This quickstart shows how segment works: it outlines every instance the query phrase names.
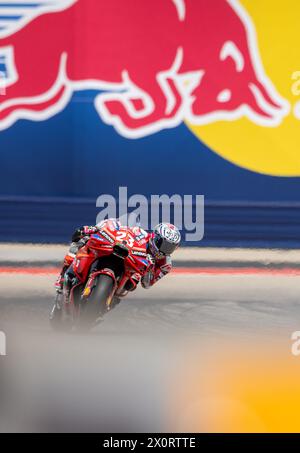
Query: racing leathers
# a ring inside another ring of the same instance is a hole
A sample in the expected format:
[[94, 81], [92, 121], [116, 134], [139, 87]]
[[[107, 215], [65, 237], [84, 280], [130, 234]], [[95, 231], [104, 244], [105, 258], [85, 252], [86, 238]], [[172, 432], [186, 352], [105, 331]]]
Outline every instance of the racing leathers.
[[[66, 279], [69, 280], [68, 285], [72, 286], [72, 280], [74, 276], [72, 272], [72, 267], [73, 261], [79, 249], [84, 246], [89, 239], [90, 236], [100, 231], [108, 225], [118, 228], [121, 226], [119, 221], [112, 219], [108, 219], [95, 226], [83, 226], [75, 231], [72, 237], [72, 242], [68, 254], [65, 256], [62, 271], [55, 285], [58, 292], [60, 292]], [[134, 275], [132, 279], [133, 284], [125, 289], [126, 291], [133, 291], [140, 281], [143, 288], [148, 289], [164, 276], [170, 272], [172, 268], [171, 256], [162, 255], [154, 257], [150, 252], [149, 246], [148, 248], [148, 258], [152, 265], [147, 273], [141, 278], [139, 274]], [[129, 228], [135, 237], [141, 238], [148, 243], [153, 236], [152, 232], [148, 232], [137, 226], [135, 227]]]

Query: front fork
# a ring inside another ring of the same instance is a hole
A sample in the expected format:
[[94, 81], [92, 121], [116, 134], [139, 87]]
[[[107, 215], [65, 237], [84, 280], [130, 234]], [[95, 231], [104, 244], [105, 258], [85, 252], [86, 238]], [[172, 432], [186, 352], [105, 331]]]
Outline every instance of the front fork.
[[113, 279], [114, 283], [112, 291], [107, 301], [107, 311], [109, 311], [112, 307], [112, 303], [118, 284], [115, 274], [111, 269], [106, 268], [102, 269], [103, 270], [93, 272], [89, 277], [84, 289], [82, 293], [81, 299], [84, 300], [84, 299], [88, 299], [93, 290], [96, 285], [96, 277], [100, 275], [107, 275]]
[[118, 282], [114, 272], [110, 268], [105, 268], [99, 271], [96, 271], [91, 274], [83, 291], [81, 299], [86, 299], [90, 296], [95, 286], [95, 280], [98, 275], [107, 275], [111, 277], [114, 281], [114, 285], [110, 296], [107, 302], [107, 311], [109, 311], [117, 305], [120, 301], [120, 299], [126, 296], [128, 292], [128, 289], [126, 289], [126, 282], [131, 281], [133, 286], [132, 290], [136, 288], [138, 281], [132, 280], [128, 275], [124, 274]]

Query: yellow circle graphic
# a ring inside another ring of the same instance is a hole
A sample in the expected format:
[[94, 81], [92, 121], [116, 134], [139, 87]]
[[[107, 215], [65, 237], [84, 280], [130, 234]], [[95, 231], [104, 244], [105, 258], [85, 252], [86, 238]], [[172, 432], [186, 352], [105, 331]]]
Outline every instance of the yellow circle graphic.
[[300, 47], [299, 42], [300, 4], [299, 0], [276, 1], [272, 0], [243, 0], [239, 1], [229, 0], [236, 6], [240, 7], [250, 22], [249, 26], [255, 34], [256, 45], [262, 68], [266, 77], [289, 108], [277, 124], [267, 125], [255, 120], [251, 115], [242, 115], [238, 118], [215, 119], [205, 124], [200, 125], [188, 124], [193, 133], [210, 148], [225, 159], [241, 167], [260, 173], [277, 176], [300, 176]]

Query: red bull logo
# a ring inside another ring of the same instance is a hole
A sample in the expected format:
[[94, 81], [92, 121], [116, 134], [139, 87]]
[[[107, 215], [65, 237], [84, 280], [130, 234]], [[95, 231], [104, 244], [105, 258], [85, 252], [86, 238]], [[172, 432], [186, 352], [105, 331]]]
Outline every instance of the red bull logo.
[[6, 129], [20, 119], [27, 119], [35, 121], [45, 120], [65, 109], [75, 91], [90, 90], [100, 91], [95, 97], [94, 104], [100, 118], [124, 137], [139, 138], [169, 128], [174, 128], [185, 120], [194, 125], [205, 125], [219, 121], [230, 121], [245, 118], [260, 126], [278, 126], [289, 111], [289, 103], [282, 98], [265, 72], [257, 46], [255, 29], [250, 17], [237, 0], [108, 0], [63, 0], [33, 11], [12, 29], [0, 32], [0, 61], [5, 61], [5, 78], [1, 86], [5, 88], [0, 96], [0, 130]]

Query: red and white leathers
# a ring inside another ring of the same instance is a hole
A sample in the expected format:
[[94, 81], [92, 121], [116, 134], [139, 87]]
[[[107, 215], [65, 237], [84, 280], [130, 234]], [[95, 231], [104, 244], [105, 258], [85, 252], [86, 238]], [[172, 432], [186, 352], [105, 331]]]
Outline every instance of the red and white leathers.
[[[114, 219], [109, 219], [103, 221], [95, 226], [85, 226], [75, 231], [72, 238], [72, 243], [68, 254], [65, 256], [62, 271], [55, 285], [58, 291], [62, 288], [65, 273], [72, 264], [78, 250], [83, 246], [90, 235], [94, 234], [103, 228], [108, 226], [111, 228], [119, 229], [121, 225], [119, 221]], [[159, 255], [155, 256], [150, 252], [150, 248], [148, 247], [149, 254], [147, 258], [152, 262], [152, 266], [147, 274], [142, 277], [141, 282], [142, 287], [147, 289], [152, 286], [164, 276], [170, 272], [172, 268], [171, 256]], [[128, 227], [134, 235], [142, 244], [149, 243], [150, 239], [154, 237], [154, 233], [149, 233], [137, 226], [132, 228]], [[138, 284], [141, 276], [137, 275], [136, 283]], [[131, 290], [136, 289], [135, 285]]]
[[153, 258], [153, 266], [150, 270], [146, 275], [142, 277], [141, 282], [142, 287], [146, 289], [150, 288], [152, 286], [163, 277], [169, 273], [172, 269], [172, 261], [170, 256], [160, 256], [162, 257]]

